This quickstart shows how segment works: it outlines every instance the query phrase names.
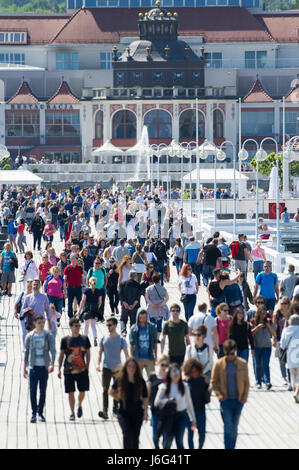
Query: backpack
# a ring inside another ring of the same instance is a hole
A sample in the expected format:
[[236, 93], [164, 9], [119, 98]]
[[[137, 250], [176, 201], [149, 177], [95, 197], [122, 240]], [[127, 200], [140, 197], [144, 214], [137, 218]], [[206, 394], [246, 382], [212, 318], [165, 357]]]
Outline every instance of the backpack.
[[[49, 275], [45, 278], [44, 288], [44, 292], [47, 293], [47, 289], [49, 281], [53, 279], [54, 276], [51, 274]], [[63, 290], [64, 280], [62, 276], [59, 276], [60, 280], [61, 278], [62, 283], [61, 288], [62, 288], [62, 292], [63, 294]]]
[[161, 260], [166, 259], [166, 248], [164, 244], [160, 241], [159, 241], [155, 244], [154, 251], [154, 252], [158, 260], [160, 259]]
[[235, 259], [239, 252], [239, 241], [234, 241], [230, 244], [231, 254], [232, 254], [232, 258]]

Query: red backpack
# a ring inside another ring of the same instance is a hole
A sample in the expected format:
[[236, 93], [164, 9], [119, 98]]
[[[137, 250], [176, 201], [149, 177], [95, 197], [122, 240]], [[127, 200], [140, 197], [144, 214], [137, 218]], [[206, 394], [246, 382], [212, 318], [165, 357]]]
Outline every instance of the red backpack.
[[230, 245], [231, 253], [233, 259], [235, 259], [239, 252], [239, 241], [235, 240], [237, 241], [233, 241]]

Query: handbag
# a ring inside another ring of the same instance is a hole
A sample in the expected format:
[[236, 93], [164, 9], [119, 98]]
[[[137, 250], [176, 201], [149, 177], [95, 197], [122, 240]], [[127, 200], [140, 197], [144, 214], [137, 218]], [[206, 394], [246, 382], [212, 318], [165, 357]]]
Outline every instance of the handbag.
[[188, 301], [188, 299], [189, 295], [184, 293], [182, 293], [180, 299], [181, 302], [183, 303]]
[[30, 264], [32, 263], [32, 260], [30, 260], [26, 267], [24, 275], [20, 277], [22, 278], [19, 279], [19, 282], [23, 282], [23, 281], [25, 277]]
[[279, 348], [279, 359], [281, 363], [286, 364], [287, 360], [287, 348]]

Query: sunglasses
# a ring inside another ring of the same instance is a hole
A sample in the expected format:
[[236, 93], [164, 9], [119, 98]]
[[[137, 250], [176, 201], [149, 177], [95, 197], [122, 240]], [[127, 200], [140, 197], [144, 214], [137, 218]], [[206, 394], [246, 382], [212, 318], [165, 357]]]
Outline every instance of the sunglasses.
[[228, 309], [222, 309], [223, 312], [228, 312], [230, 310]]
[[168, 364], [161, 363], [160, 366], [163, 367], [168, 367]]
[[175, 374], [180, 373], [180, 370], [178, 369], [174, 369], [170, 371], [171, 372], [169, 373], [174, 375]]
[[270, 268], [272, 267], [268, 265], [264, 265], [264, 268]]
[[261, 301], [257, 301], [256, 304], [263, 304], [264, 306], [265, 302]]
[[289, 305], [289, 302], [281, 302], [281, 305]]
[[177, 313], [181, 311], [178, 309], [173, 309], [172, 308], [171, 312]]
[[109, 328], [113, 326], [113, 324], [107, 324], [106, 326]]
[[200, 337], [203, 335], [198, 333], [193, 336]]
[[73, 323], [72, 327], [80, 327], [80, 324], [78, 323], [74, 324]]

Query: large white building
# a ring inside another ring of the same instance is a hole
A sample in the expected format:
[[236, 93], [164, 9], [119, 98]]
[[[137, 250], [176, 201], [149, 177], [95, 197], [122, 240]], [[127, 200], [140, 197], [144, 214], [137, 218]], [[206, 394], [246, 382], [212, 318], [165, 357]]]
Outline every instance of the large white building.
[[[164, 6], [177, 14], [180, 36], [198, 56], [203, 46], [206, 59], [205, 82], [204, 90], [175, 86], [171, 89], [163, 87], [163, 81], [157, 77], [157, 87], [144, 88], [136, 76], [136, 85], [129, 89], [118, 86], [113, 89], [112, 48], [117, 45], [118, 53], [123, 53], [131, 42], [139, 37], [137, 25], [138, 14], [147, 12], [151, 2], [147, 0], [86, 0], [82, 8], [82, 1], [68, 0], [68, 14], [58, 15], [0, 15], [0, 137], [0, 141], [8, 147], [12, 155], [22, 154], [70, 162], [81, 162], [90, 157], [92, 149], [101, 145], [108, 140], [122, 149], [130, 148], [140, 137], [144, 123], [150, 128], [150, 143], [169, 143], [173, 139], [180, 141], [190, 141], [195, 139], [195, 97], [198, 97], [200, 142], [206, 139], [220, 145], [226, 138], [238, 145], [239, 101], [241, 97], [242, 123], [241, 141], [253, 136], [259, 140], [270, 135], [282, 144], [282, 97], [286, 96], [286, 135], [298, 135], [299, 97], [296, 78], [299, 71], [299, 11], [269, 13], [258, 9], [256, 0], [183, 0], [165, 0]], [[111, 155], [106, 163], [112, 165], [120, 162], [119, 157]], [[134, 165], [134, 156], [121, 157], [129, 165]], [[269, 141], [266, 146], [274, 148]]]

